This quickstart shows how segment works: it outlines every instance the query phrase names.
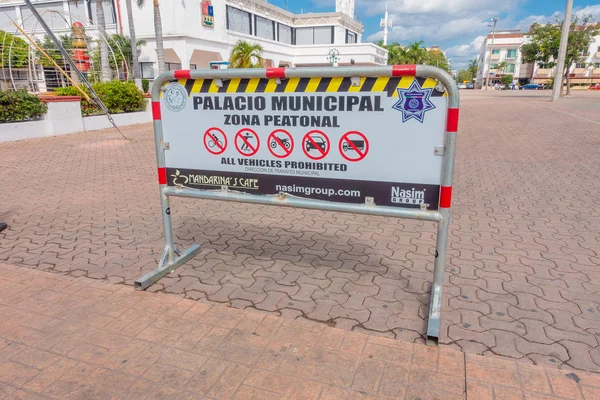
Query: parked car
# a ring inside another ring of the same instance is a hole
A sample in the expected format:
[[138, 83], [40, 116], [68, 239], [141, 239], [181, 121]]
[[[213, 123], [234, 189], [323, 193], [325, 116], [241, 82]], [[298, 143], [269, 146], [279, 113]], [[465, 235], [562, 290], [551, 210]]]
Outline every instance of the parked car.
[[463, 83], [459, 83], [458, 85], [458, 89], [467, 89], [467, 85]]
[[596, 83], [592, 85], [587, 89], [592, 90], [600, 90], [600, 83]]
[[533, 83], [522, 85], [520, 89], [523, 90], [542, 90], [543, 88], [543, 86], [539, 84]]
[[470, 83], [466, 85], [466, 89], [473, 89], [475, 88], [474, 85], [475, 84]]

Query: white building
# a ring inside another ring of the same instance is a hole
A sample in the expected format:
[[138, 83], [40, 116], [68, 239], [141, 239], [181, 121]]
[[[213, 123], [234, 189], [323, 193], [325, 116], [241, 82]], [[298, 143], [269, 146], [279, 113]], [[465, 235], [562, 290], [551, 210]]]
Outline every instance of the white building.
[[[363, 26], [353, 18], [355, 0], [337, 0], [336, 12], [322, 13], [294, 14], [271, 4], [264, 0], [211, 0], [214, 23], [207, 25], [203, 23], [203, 0], [161, 0], [160, 5], [166, 69], [199, 69], [208, 68], [211, 61], [227, 61], [234, 42], [242, 40], [258, 43], [263, 47], [266, 66], [317, 66], [330, 65], [327, 58], [330, 50], [334, 48], [339, 51], [339, 65], [387, 65], [387, 50], [371, 43], [362, 43]], [[33, 2], [57, 35], [69, 34], [71, 23], [78, 20], [86, 25], [88, 34], [94, 35], [93, 27], [96, 22], [96, 0], [38, 0]], [[139, 10], [134, 1], [133, 12], [137, 39], [144, 39], [148, 43], [139, 50], [139, 59], [142, 64], [142, 77], [151, 80], [158, 75], [152, 1], [146, 1], [145, 6]], [[35, 22], [23, 1], [0, 0], [0, 29], [13, 33], [17, 32], [10, 20], [16, 20], [28, 32], [39, 38], [43, 37], [43, 30]], [[106, 30], [108, 34], [120, 33], [129, 34], [125, 0], [105, 0]]]
[[[511, 75], [519, 80], [520, 84], [531, 83], [546, 83], [554, 76], [555, 68], [547, 68], [543, 65], [530, 63], [522, 63], [521, 47], [528, 42], [529, 38], [527, 34], [519, 31], [499, 31], [494, 34], [490, 33], [482, 45], [478, 59], [478, 71], [476, 79], [476, 86], [480, 88], [486, 84], [486, 77], [489, 77], [489, 86], [501, 81], [503, 74]], [[588, 84], [600, 82], [600, 36], [596, 36], [592, 42], [586, 54], [582, 54], [582, 61], [571, 67], [570, 71], [573, 84]], [[498, 65], [504, 61], [507, 65], [503, 70], [498, 69]]]
[[[494, 35], [490, 33], [482, 45], [480, 51], [478, 58], [478, 71], [476, 79], [476, 87], [481, 88], [486, 84], [486, 76], [489, 77], [489, 86], [499, 82], [504, 74], [511, 75], [522, 83], [527, 83], [532, 77], [534, 65], [522, 62], [521, 46], [526, 42], [527, 34], [518, 31], [497, 31]], [[503, 70], [498, 69], [498, 65], [504, 61], [507, 65]]]

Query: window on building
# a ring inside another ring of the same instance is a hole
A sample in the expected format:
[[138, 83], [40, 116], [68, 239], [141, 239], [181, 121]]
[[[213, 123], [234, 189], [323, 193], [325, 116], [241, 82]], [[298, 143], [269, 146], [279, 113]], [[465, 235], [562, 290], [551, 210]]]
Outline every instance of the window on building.
[[195, 70], [197, 69], [197, 65], [195, 64], [190, 64], [190, 70]]
[[233, 7], [227, 6], [227, 29], [246, 34], [252, 34], [251, 25], [251, 14], [242, 10]]
[[588, 66], [584, 63], [576, 63], [576, 68], [585, 68]]
[[514, 73], [515, 71], [515, 64], [507, 64], [507, 65], [504, 72], [510, 74]]
[[350, 44], [357, 43], [357, 34], [349, 30], [346, 30], [346, 43]]
[[[104, 11], [105, 21], [106, 25], [116, 24], [116, 19], [115, 8], [112, 0], [98, 0], [102, 2], [102, 6]], [[89, 0], [89, 3], [91, 19], [94, 23], [97, 23], [96, 0]]]
[[181, 70], [181, 63], [174, 63], [166, 62], [165, 64], [168, 71], [179, 70]]
[[0, 30], [11, 32], [13, 32], [15, 28], [12, 21], [17, 21], [16, 8], [14, 6], [10, 7], [0, 8]]
[[275, 40], [275, 22], [265, 18], [259, 16], [255, 16], [255, 36], [262, 38], [271, 40]]
[[286, 25], [280, 24], [278, 24], [278, 40], [283, 43], [290, 44], [294, 43], [293, 42], [292, 28]]
[[[37, 5], [35, 5], [35, 9], [39, 12], [42, 18], [52, 30], [57, 29], [63, 29], [68, 27], [67, 23], [63, 17], [64, 10], [63, 3], [48, 3]], [[33, 15], [27, 6], [21, 6], [21, 12], [23, 20], [23, 29], [28, 32], [35, 28], [35, 32], [39, 32], [44, 30]]]
[[154, 79], [154, 63], [152, 62], [140, 62], [141, 73], [141, 77], [144, 79]]
[[600, 63], [594, 63], [594, 68], [599, 69], [600, 69]]
[[72, 22], [76, 21], [81, 22], [85, 25], [89, 25], [86, 15], [86, 10], [89, 4], [85, 1], [80, 0], [76, 1], [74, 0], [70, 0], [68, 4], [69, 10], [70, 15], [71, 13], [71, 18]]
[[498, 55], [500, 54], [500, 50], [498, 49], [493, 49], [492, 51], [492, 55]]
[[510, 59], [515, 59], [517, 56], [517, 49], [508, 49], [507, 54], [507, 58]]
[[497, 64], [491, 64], [490, 67], [490, 69], [497, 69]]
[[333, 26], [327, 26], [324, 27], [296, 28], [296, 44], [299, 45], [326, 44], [333, 44], [334, 35], [334, 30]]

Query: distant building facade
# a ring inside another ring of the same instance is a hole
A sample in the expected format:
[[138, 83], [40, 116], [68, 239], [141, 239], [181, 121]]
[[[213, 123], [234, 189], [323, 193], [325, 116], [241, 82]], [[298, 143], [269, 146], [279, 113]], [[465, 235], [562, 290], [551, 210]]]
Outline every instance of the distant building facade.
[[[555, 68], [549, 68], [539, 63], [523, 63], [521, 49], [523, 45], [529, 42], [529, 34], [514, 30], [512, 31], [499, 31], [494, 34], [490, 33], [482, 45], [478, 59], [478, 70], [476, 80], [476, 86], [480, 88], [486, 85], [486, 77], [489, 78], [489, 86], [501, 81], [502, 75], [511, 75], [518, 80], [520, 84], [533, 83], [546, 83], [554, 77]], [[600, 35], [595, 37], [586, 53], [582, 55], [582, 61], [572, 66], [570, 70], [573, 84], [589, 84], [600, 82]], [[497, 68], [503, 61], [507, 66], [503, 69]]]

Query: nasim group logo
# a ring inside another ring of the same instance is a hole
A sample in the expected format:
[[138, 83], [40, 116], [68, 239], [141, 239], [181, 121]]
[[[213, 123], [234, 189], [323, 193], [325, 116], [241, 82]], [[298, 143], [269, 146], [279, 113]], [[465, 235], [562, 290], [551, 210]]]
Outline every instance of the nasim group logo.
[[417, 190], [414, 188], [408, 190], [397, 187], [392, 187], [391, 194], [391, 202], [396, 204], [419, 205], [423, 204], [425, 199], [425, 189], [421, 191]]
[[415, 119], [423, 124], [424, 121], [425, 113], [436, 108], [430, 99], [434, 90], [433, 88], [423, 89], [420, 85], [417, 79], [415, 79], [408, 89], [398, 89], [399, 100], [392, 108], [402, 112], [402, 121], [404, 123], [411, 119]]

